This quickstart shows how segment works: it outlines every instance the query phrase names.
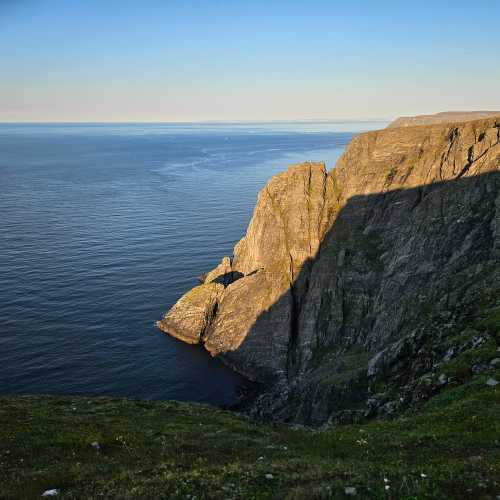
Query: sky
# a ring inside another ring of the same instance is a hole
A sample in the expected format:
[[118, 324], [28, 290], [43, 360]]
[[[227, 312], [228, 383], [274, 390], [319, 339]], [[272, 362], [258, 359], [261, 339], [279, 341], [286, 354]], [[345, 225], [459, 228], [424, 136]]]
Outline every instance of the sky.
[[135, 122], [267, 120], [389, 119], [398, 116], [453, 110], [500, 110], [500, 46], [498, 39], [500, 20], [500, 0], [366, 1], [227, 0], [223, 1], [155, 0], [0, 0], [0, 121], [80, 121]]

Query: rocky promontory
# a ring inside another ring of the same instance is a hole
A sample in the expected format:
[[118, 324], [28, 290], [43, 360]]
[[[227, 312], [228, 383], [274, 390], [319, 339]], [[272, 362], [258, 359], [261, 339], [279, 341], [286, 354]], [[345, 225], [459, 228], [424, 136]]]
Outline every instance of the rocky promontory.
[[486, 307], [500, 290], [500, 117], [472, 121], [411, 127], [399, 126], [356, 136], [330, 173], [322, 163], [305, 163], [289, 167], [287, 171], [272, 178], [259, 194], [256, 207], [245, 237], [235, 246], [233, 257], [225, 257], [215, 269], [204, 276], [201, 284], [185, 294], [157, 324], [163, 331], [189, 343], [202, 343], [208, 351], [262, 388], [243, 405], [249, 413], [269, 419], [317, 424], [330, 420], [344, 421], [363, 416], [392, 413], [415, 403], [422, 396], [422, 380], [439, 377], [438, 368], [478, 342], [489, 343], [492, 333], [486, 330], [481, 341], [463, 333], [462, 322], [479, 307]]

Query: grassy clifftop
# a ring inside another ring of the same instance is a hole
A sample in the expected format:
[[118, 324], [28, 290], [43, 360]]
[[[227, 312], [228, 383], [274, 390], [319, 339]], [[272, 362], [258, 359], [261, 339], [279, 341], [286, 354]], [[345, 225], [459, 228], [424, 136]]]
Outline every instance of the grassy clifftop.
[[46, 489], [60, 489], [59, 498], [198, 498], [345, 498], [347, 488], [356, 488], [356, 498], [496, 498], [500, 493], [500, 387], [485, 384], [490, 377], [500, 378], [499, 369], [492, 374], [475, 376], [465, 384], [445, 390], [427, 402], [418, 414], [404, 416], [392, 421], [375, 421], [363, 424], [341, 426], [321, 431], [257, 424], [229, 412], [199, 405], [170, 402], [148, 402], [101, 398], [35, 397], [0, 397], [0, 498], [39, 498]]

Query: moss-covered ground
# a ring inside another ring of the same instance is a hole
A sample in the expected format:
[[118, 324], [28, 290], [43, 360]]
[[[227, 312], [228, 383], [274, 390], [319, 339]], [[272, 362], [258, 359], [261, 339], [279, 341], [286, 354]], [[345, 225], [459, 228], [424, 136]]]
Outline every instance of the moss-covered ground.
[[500, 493], [500, 386], [493, 387], [486, 384], [488, 378], [500, 376], [498, 371], [474, 377], [464, 384], [445, 390], [428, 401], [417, 414], [407, 415], [391, 421], [376, 421], [318, 431], [286, 426], [257, 424], [230, 412], [199, 405], [170, 402], [149, 402], [114, 399], [57, 397], [0, 397], [0, 498], [39, 498], [45, 490], [56, 488], [60, 490], [58, 498], [121, 498], [125, 499], [202, 498], [346, 498], [345, 488], [356, 488], [356, 498], [496, 498]]

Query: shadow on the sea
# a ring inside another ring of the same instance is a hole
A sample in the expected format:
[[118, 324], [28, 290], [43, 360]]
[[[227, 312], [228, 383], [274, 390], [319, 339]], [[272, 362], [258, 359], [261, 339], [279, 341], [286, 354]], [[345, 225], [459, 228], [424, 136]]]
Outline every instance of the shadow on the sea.
[[[423, 330], [436, 312], [444, 319], [453, 317], [461, 308], [477, 299], [477, 289], [471, 285], [484, 278], [500, 265], [500, 221], [498, 217], [500, 194], [500, 172], [485, 174], [362, 196], [355, 196], [347, 200], [324, 237], [317, 254], [306, 261], [288, 290], [268, 309], [261, 314], [238, 349], [224, 354], [224, 361], [254, 382], [268, 386], [285, 381], [289, 384], [298, 384], [307, 377], [314, 392], [328, 391], [336, 384], [350, 384], [360, 369], [365, 373], [369, 359], [384, 347], [416, 331]], [[360, 387], [358, 393], [349, 390], [348, 406], [366, 399], [365, 388]]]

